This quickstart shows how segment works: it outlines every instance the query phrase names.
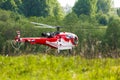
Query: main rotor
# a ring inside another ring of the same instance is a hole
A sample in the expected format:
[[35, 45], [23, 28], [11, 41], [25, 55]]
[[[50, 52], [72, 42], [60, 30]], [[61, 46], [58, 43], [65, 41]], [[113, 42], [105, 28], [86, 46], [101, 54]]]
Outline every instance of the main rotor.
[[34, 27], [43, 28], [54, 28], [52, 29], [56, 28], [57, 32], [59, 32], [61, 27], [59, 26], [52, 26], [45, 24], [34, 22], [30, 22], [36, 26]]

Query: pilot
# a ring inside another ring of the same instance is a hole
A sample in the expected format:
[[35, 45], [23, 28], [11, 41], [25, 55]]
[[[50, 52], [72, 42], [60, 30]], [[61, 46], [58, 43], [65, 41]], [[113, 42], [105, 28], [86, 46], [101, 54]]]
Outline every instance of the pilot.
[[50, 37], [48, 38], [54, 37], [55, 33], [54, 35], [54, 32], [51, 33], [49, 32], [47, 33], [42, 33], [41, 35], [45, 37]]

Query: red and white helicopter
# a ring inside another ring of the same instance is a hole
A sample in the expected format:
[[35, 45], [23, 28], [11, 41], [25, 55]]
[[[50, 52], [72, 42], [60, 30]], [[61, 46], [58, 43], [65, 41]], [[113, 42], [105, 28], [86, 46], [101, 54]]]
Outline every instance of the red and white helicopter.
[[44, 33], [40, 34], [43, 36], [41, 37], [20, 37], [20, 31], [17, 31], [17, 36], [15, 38], [15, 42], [24, 43], [36, 44], [48, 46], [52, 48], [58, 49], [57, 50], [59, 54], [60, 52], [60, 50], [67, 50], [72, 51], [73, 48], [78, 45], [78, 36], [72, 33], [68, 32], [61, 32], [59, 31], [60, 27], [49, 26], [49, 25], [38, 23], [34, 22], [30, 22], [33, 23], [31, 24], [38, 25], [38, 27], [49, 28], [57, 28], [57, 31], [55, 32]]

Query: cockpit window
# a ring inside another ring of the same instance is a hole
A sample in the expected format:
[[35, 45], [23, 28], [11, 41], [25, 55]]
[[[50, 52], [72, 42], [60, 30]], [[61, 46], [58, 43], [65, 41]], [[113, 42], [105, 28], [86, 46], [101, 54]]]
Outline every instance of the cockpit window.
[[76, 36], [74, 39], [74, 44], [77, 45], [78, 43], [78, 38]]
[[73, 38], [73, 36], [71, 35], [66, 35], [66, 38], [71, 39], [69, 38]]

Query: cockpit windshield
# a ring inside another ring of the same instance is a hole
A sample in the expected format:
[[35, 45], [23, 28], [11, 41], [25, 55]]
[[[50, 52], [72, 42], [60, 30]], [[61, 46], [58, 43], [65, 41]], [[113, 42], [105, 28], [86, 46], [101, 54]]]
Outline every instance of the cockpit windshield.
[[73, 42], [76, 46], [78, 43], [78, 38], [75, 34], [69, 33], [67, 33], [66, 36], [67, 39], [73, 39]]

